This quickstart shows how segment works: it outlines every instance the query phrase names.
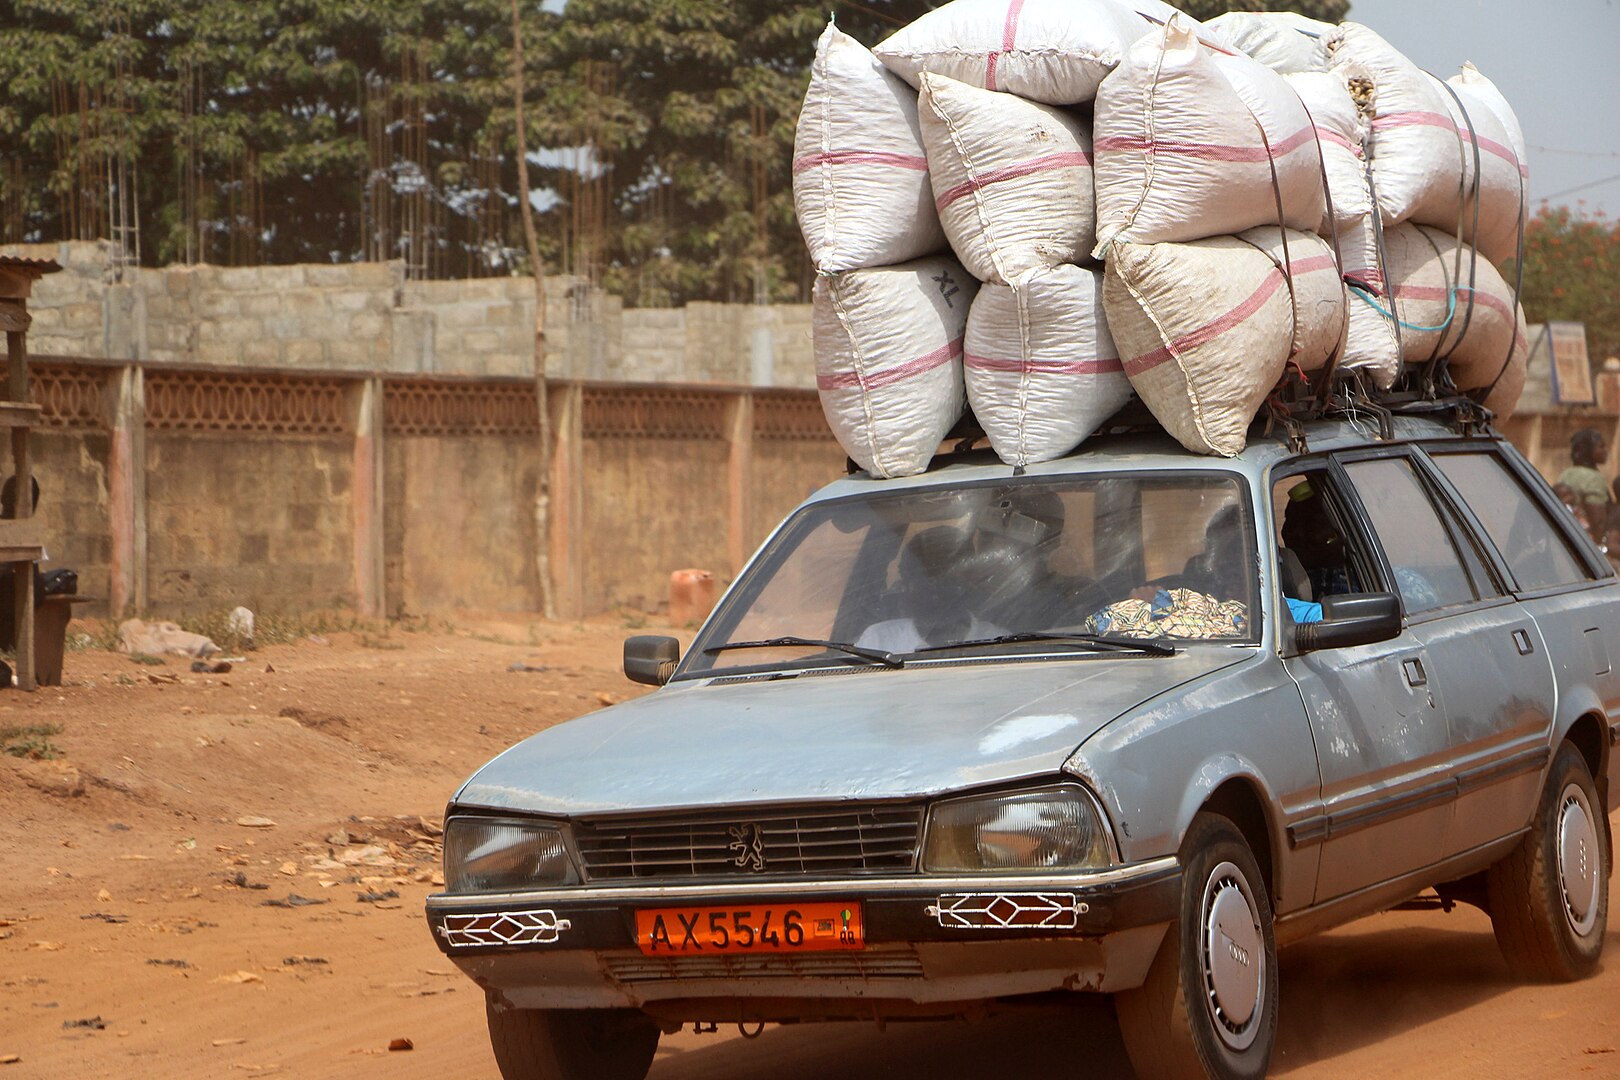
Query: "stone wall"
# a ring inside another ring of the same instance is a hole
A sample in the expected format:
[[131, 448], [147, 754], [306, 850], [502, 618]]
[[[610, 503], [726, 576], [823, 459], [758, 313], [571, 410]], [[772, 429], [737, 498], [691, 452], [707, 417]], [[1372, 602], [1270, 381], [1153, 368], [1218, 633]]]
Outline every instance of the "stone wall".
[[[31, 349], [38, 355], [140, 361], [177, 366], [484, 377], [533, 377], [534, 290], [532, 278], [492, 278], [457, 281], [405, 281], [403, 262], [247, 267], [117, 268], [104, 241], [0, 246], [0, 253], [55, 259], [64, 269], [39, 281], [31, 299]], [[572, 277], [547, 278], [547, 373], [554, 378], [628, 382], [699, 383], [808, 388], [814, 385], [808, 305], [693, 304], [680, 309], [626, 311], [619, 300]]]

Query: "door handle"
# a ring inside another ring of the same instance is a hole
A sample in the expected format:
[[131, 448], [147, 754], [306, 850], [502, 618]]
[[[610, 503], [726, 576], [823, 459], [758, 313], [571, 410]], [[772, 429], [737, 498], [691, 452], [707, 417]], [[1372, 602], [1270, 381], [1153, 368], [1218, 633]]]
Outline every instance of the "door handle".
[[1409, 685], [1415, 688], [1425, 686], [1427, 681], [1424, 666], [1420, 658], [1413, 657], [1403, 660], [1402, 666], [1405, 677]]
[[1530, 637], [1524, 629], [1514, 629], [1511, 636], [1520, 655], [1529, 655], [1534, 652], [1534, 647]]

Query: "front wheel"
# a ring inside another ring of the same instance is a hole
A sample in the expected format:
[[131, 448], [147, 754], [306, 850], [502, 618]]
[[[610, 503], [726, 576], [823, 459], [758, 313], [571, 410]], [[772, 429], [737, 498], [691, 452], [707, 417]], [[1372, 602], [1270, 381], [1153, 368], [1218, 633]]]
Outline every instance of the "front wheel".
[[486, 1013], [491, 1043], [503, 1080], [644, 1080], [650, 1067], [660, 1035], [658, 1027], [640, 1011], [616, 1009], [544, 1010], [502, 1008], [487, 998]]
[[1238, 828], [1224, 816], [1203, 812], [1195, 818], [1180, 849], [1183, 878], [1179, 920], [1171, 926], [1142, 987], [1116, 994], [1116, 1010], [1127, 1051], [1141, 1080], [1257, 1080], [1266, 1074], [1277, 1028], [1278, 967], [1269, 896], [1255, 858]]
[[1513, 851], [1491, 868], [1487, 876], [1489, 910], [1499, 947], [1515, 976], [1538, 981], [1571, 981], [1594, 972], [1601, 954], [1608, 911], [1609, 848], [1602, 805], [1584, 758], [1574, 746], [1565, 742], [1556, 755], [1531, 828]]

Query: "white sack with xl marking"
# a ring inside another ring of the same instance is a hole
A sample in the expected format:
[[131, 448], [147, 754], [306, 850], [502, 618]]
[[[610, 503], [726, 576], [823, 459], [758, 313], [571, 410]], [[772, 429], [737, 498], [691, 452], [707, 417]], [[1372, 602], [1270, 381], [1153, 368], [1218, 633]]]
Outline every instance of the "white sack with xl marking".
[[1189, 450], [1232, 457], [1245, 448], [1248, 426], [1283, 372], [1289, 353], [1294, 321], [1285, 280], [1266, 253], [1236, 237], [1224, 236], [1183, 244], [1115, 244], [1105, 270], [1104, 301], [1107, 319], [1133, 388], [1161, 424]]
[[825, 272], [895, 264], [942, 251], [946, 244], [936, 214], [919, 130], [916, 93], [882, 66], [868, 49], [830, 24], [819, 39], [809, 87], [794, 136], [793, 185], [796, 214], [816, 269]]
[[1153, 0], [955, 0], [916, 19], [877, 46], [874, 51], [887, 67], [915, 87], [923, 71], [940, 74], [986, 89], [1003, 91], [1056, 106], [1091, 102], [1101, 81], [1136, 40], [1175, 14], [1175, 8]]
[[951, 258], [935, 257], [887, 268], [853, 270], [816, 279], [812, 323], [818, 387], [828, 424], [849, 456], [875, 478], [903, 476], [922, 472], [963, 410], [962, 348], [965, 323], [978, 283]]
[[1106, 323], [1102, 305], [1102, 275], [1095, 271], [1067, 265], [1035, 270], [1008, 285], [987, 284], [981, 288], [972, 305], [966, 329], [964, 365], [968, 402], [998, 455], [1006, 463], [1017, 466], [1057, 458], [1077, 446], [1130, 399], [1131, 390]]
[[1279, 192], [1283, 224], [1296, 229], [1316, 230], [1322, 220], [1324, 203], [1321, 171], [1312, 124], [1298, 97], [1280, 76], [1245, 56], [1220, 54], [1201, 44], [1179, 17], [1168, 27], [1142, 38], [1102, 85], [1096, 103], [1094, 133], [1099, 256], [1105, 255], [1110, 242], [1149, 243], [1190, 241], [1279, 222]]
[[1096, 237], [1090, 136], [1083, 121], [1071, 113], [925, 72], [921, 77], [921, 126], [938, 212], [951, 247], [968, 270], [982, 280], [1005, 284], [1029, 270], [1079, 261], [1089, 251]]

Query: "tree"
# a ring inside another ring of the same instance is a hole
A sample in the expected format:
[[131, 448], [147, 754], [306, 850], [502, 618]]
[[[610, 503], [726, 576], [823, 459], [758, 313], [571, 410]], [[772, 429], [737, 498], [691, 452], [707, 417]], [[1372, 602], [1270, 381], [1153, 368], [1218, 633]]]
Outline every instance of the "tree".
[[[1599, 212], [1589, 215], [1578, 207], [1541, 205], [1526, 226], [1522, 299], [1529, 322], [1574, 321], [1585, 323], [1589, 354], [1597, 361], [1620, 354], [1620, 223]], [[1508, 281], [1513, 281], [1511, 264], [1503, 270]]]
[[1246, 0], [1182, 0], [1177, 6], [1190, 15], [1200, 20], [1207, 20], [1229, 11], [1292, 11], [1327, 23], [1337, 23], [1347, 18], [1351, 0]]

